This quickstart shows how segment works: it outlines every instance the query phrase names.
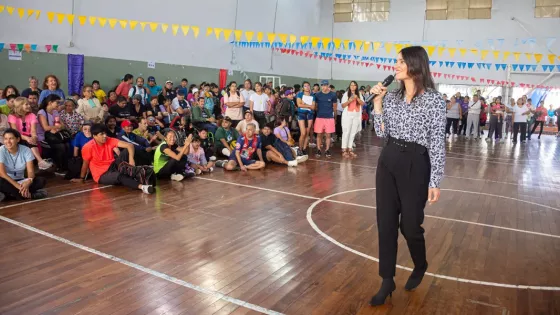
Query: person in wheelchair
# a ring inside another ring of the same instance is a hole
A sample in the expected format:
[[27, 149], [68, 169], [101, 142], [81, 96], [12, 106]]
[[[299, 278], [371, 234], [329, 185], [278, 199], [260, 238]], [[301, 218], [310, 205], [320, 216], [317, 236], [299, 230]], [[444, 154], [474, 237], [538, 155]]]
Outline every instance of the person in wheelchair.
[[205, 101], [205, 97], [199, 97], [195, 107], [193, 107], [192, 112], [192, 119], [193, 125], [199, 129], [206, 129], [214, 134], [218, 128], [216, 124], [216, 119], [212, 115], [212, 114], [208, 109], [204, 107]]

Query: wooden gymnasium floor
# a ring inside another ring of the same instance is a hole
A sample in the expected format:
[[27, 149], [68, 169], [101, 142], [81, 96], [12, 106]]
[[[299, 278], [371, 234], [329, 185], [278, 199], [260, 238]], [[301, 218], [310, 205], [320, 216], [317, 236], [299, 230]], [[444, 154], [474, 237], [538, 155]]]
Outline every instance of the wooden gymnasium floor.
[[402, 290], [412, 265], [404, 238], [399, 238], [397, 290], [388, 304], [377, 308], [370, 307], [367, 302], [379, 286], [375, 213], [374, 176], [381, 142], [369, 133], [357, 140], [359, 159], [342, 162], [338, 150], [332, 159], [310, 160], [296, 169], [272, 166], [263, 171], [225, 173], [220, 169], [211, 175], [178, 183], [163, 182], [155, 195], [149, 196], [115, 187], [73, 186], [57, 178], [50, 182], [50, 199], [19, 204], [3, 204], [0, 208], [0, 314], [318, 314], [560, 314], [560, 141], [550, 135], [513, 148], [512, 143], [493, 145], [480, 141], [451, 140], [448, 144], [448, 156], [440, 203], [426, 208], [425, 230], [430, 273], [414, 293]]

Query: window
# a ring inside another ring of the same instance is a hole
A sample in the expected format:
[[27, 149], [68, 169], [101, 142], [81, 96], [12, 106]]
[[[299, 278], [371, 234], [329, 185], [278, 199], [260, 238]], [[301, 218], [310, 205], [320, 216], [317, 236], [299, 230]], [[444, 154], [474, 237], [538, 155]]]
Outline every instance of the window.
[[390, 0], [334, 0], [334, 22], [362, 22], [383, 21], [387, 21], [389, 16]]
[[559, 18], [560, 16], [560, 0], [536, 0], [535, 7], [535, 17], [538, 18]]
[[426, 20], [441, 20], [464, 19], [491, 19], [492, 0], [426, 0]]

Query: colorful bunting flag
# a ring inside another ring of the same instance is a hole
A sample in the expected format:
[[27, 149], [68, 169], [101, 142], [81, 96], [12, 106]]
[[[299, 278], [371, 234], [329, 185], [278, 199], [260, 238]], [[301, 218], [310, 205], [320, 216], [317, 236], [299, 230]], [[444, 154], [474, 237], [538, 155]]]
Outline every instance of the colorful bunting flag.
[[272, 46], [272, 44], [274, 41], [276, 37], [276, 34], [274, 33], [267, 33], [267, 37], [268, 41]]
[[377, 51], [381, 46], [382, 45], [381, 42], [374, 42], [373, 45], [374, 53], [377, 52]]
[[23, 19], [23, 17], [25, 14], [25, 9], [23, 8], [18, 8], [17, 10], [18, 12], [18, 16], [21, 18], [19, 19]]
[[115, 25], [116, 27], [117, 19], [113, 18], [112, 18], [108, 18], [109, 25], [111, 29], [114, 29]]
[[92, 16], [91, 17], [90, 15], [89, 20], [90, 25], [94, 26], [97, 20], [97, 18]]
[[87, 17], [85, 16], [78, 16], [78, 19], [80, 26], [83, 26], [87, 20]]
[[97, 19], [99, 23], [100, 26], [103, 27], [105, 26], [107, 22], [107, 18], [98, 17]]
[[128, 20], [119, 20], [119, 23], [122, 29], [126, 29], [128, 24]]
[[467, 49], [465, 48], [460, 48], [459, 50], [462, 57], [465, 56], [465, 55], [467, 51]]
[[537, 63], [540, 63], [542, 59], [543, 55], [541, 54], [534, 54], [534, 57]]
[[450, 57], [454, 57], [454, 56], [456, 52], [456, 48], [448, 48], [448, 52], [450, 56]]
[[130, 29], [133, 30], [135, 29], [139, 22], [135, 20], [130, 20], [129, 23]]
[[[155, 22], [150, 22], [148, 23], [153, 34], [156, 31], [159, 25], [159, 23]], [[209, 29], [211, 29], [210, 27]]]
[[73, 14], [66, 14], [66, 17], [70, 25], [73, 25], [75, 17], [75, 15]]
[[193, 32], [195, 39], [198, 38], [200, 29], [199, 28], [198, 26], [191, 26], [191, 28]]
[[146, 26], [148, 23], [146, 22], [139, 22], [140, 26], [141, 26], [141, 30], [142, 32], [144, 31]]
[[63, 23], [65, 18], [65, 14], [61, 13], [57, 13], [56, 16], [57, 16], [57, 20], [58, 24], [62, 24]]
[[169, 24], [165, 23], [161, 23], [161, 28], [163, 33], [165, 34], [167, 31], [169, 27]]
[[224, 29], [223, 33], [224, 35], [224, 40], [228, 41], [231, 36], [231, 35], [233, 31], [232, 29]]
[[222, 28], [213, 28], [216, 39], [217, 40], [221, 39], [220, 38], [220, 36], [223, 30]]
[[47, 12], [47, 16], [50, 23], [52, 23], [54, 19], [55, 13], [53, 12]]

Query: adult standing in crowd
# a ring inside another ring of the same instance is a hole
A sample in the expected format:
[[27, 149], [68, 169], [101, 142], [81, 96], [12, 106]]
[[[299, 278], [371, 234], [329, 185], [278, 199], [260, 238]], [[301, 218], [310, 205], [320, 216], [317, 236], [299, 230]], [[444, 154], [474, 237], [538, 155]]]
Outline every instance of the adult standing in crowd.
[[117, 87], [116, 90], [117, 96], [122, 96], [126, 98], [127, 100], [129, 97], [129, 92], [132, 87], [133, 75], [131, 74], [126, 74], [121, 82]]
[[50, 95], [53, 94], [58, 95], [61, 99], [65, 99], [65, 95], [61, 88], [60, 87], [60, 82], [58, 78], [56, 76], [51, 74], [46, 76], [43, 83], [43, 90], [41, 91], [38, 103], [42, 104], [44, 99]]
[[237, 82], [233, 81], [229, 83], [227, 92], [224, 96], [224, 102], [227, 107], [225, 113], [225, 115], [231, 118], [233, 127], [235, 128], [239, 122], [243, 119], [243, 107], [245, 103], [245, 100], [243, 96], [237, 89]]
[[474, 95], [473, 100], [469, 103], [468, 107], [467, 128], [467, 135], [474, 139], [473, 133], [476, 134], [476, 139], [480, 139], [479, 127], [480, 119], [480, 115], [482, 104], [480, 100], [478, 95]]
[[535, 131], [538, 126], [540, 126], [540, 129], [538, 139], [540, 140], [544, 125], [545, 122], [547, 118], [548, 112], [545, 107], [544, 105], [544, 101], [541, 101], [536, 109], [534, 113], [535, 118], [535, 122], [533, 125], [532, 129], [529, 133], [528, 140], [531, 140], [531, 136]]
[[266, 112], [268, 106], [269, 100], [268, 96], [264, 92], [262, 88], [262, 84], [259, 82], [255, 82], [255, 93], [251, 94], [250, 99], [250, 110], [255, 120], [258, 122], [259, 128], [263, 128], [267, 121], [265, 112]]
[[31, 92], [36, 92], [40, 94], [42, 90], [38, 88], [38, 81], [36, 77], [35, 76], [31, 76], [29, 79], [29, 88], [27, 88], [21, 92], [21, 96], [28, 98]]
[[446, 130], [446, 134], [451, 136], [451, 125], [453, 128], [453, 134], [457, 135], [459, 134], [458, 125], [459, 121], [462, 116], [462, 108], [460, 104], [456, 100], [456, 96], [451, 96], [449, 103], [446, 106], [447, 110], [446, 119], [447, 117]]
[[303, 84], [303, 90], [296, 94], [297, 111], [298, 123], [300, 132], [299, 141], [299, 147], [301, 150], [303, 155], [308, 155], [307, 150], [312, 132], [313, 132], [313, 125], [315, 113], [314, 113], [316, 106], [316, 100], [314, 96], [311, 91], [311, 87], [309, 82], [305, 81]]
[[317, 133], [317, 147], [316, 156], [321, 157], [323, 148], [322, 145], [323, 135], [326, 135], [326, 141], [324, 153], [326, 157], [330, 158], [332, 156], [330, 152], [331, 140], [331, 134], [335, 132], [335, 114], [337, 106], [337, 102], [336, 93], [331, 91], [330, 89], [328, 80], [321, 80], [321, 91], [315, 94], [315, 98], [317, 105], [317, 117], [315, 121], [314, 131]]
[[358, 157], [353, 151], [354, 137], [361, 128], [362, 107], [364, 103], [363, 97], [358, 90], [358, 85], [356, 81], [351, 81], [349, 87], [342, 97], [341, 101], [343, 109], [341, 122], [342, 126], [342, 142], [341, 146], [342, 150], [342, 154], [343, 158]]
[[396, 79], [401, 82], [400, 88], [387, 94], [387, 88], [380, 83], [370, 91], [379, 96], [374, 99], [374, 124], [378, 136], [386, 138], [386, 145], [383, 149], [379, 158], [376, 179], [377, 220], [379, 248], [379, 273], [383, 280], [380, 290], [371, 300], [370, 305], [383, 305], [386, 299], [396, 288], [394, 280], [396, 265], [398, 232], [399, 226], [405, 238], [414, 264], [414, 269], [405, 286], [405, 290], [413, 290], [420, 284], [428, 267], [423, 227], [424, 211], [427, 201], [432, 204], [438, 201], [440, 194], [440, 184], [444, 173], [445, 157], [445, 141], [446, 105], [440, 93], [436, 91], [430, 71], [428, 55], [422, 47], [415, 46], [402, 49], [398, 56], [396, 66]]
[[253, 93], [254, 95], [252, 80], [248, 79], [244, 81], [244, 86], [241, 90], [241, 95], [242, 93], [245, 102], [243, 106], [243, 112], [250, 110], [250, 98]]
[[513, 118], [513, 143], [517, 143], [517, 134], [521, 131], [520, 139], [521, 143], [525, 143], [526, 139], [527, 118], [531, 112], [530, 108], [527, 107], [522, 98], [517, 100], [517, 105], [513, 109], [512, 120]]

